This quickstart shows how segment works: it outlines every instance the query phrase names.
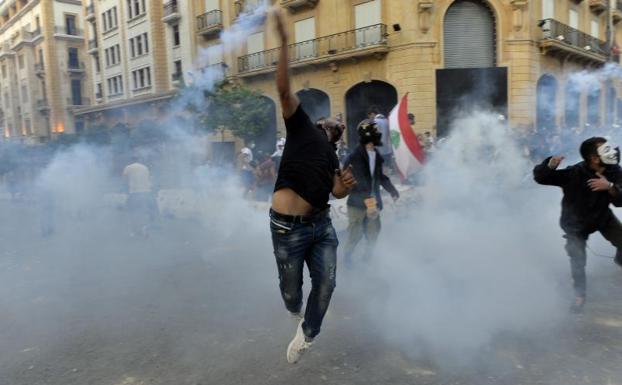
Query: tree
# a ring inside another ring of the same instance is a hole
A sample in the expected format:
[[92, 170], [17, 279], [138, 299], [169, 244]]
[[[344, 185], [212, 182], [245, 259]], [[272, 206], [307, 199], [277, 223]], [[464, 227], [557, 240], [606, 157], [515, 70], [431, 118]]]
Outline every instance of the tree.
[[207, 111], [207, 115], [199, 118], [206, 126], [208, 130], [213, 131], [221, 129], [227, 129], [235, 136], [243, 139], [247, 142], [256, 141], [264, 132], [270, 123], [270, 109], [267, 101], [259, 91], [253, 90], [243, 86], [238, 85], [228, 88], [221, 86], [213, 93], [208, 94], [208, 99], [209, 105]]

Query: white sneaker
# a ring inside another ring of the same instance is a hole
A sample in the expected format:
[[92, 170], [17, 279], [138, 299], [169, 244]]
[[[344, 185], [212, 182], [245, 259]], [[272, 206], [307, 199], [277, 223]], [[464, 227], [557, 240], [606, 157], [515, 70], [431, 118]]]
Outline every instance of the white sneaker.
[[298, 325], [295, 337], [293, 339], [290, 343], [287, 349], [287, 361], [292, 364], [296, 363], [302, 356], [311, 346], [313, 343], [313, 341], [306, 341], [306, 339], [302, 328], [303, 318]]

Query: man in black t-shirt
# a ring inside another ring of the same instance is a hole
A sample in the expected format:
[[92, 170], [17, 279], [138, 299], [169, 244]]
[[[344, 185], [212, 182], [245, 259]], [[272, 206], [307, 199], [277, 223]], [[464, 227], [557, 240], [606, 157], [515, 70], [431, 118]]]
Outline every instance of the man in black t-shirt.
[[[278, 34], [282, 45], [277, 68], [277, 86], [287, 133], [287, 138], [277, 178], [270, 217], [270, 224], [279, 277], [281, 294], [286, 307], [294, 318], [301, 319], [294, 337], [287, 349], [287, 361], [294, 364], [310, 346], [319, 332], [335, 286], [337, 237], [330, 218], [328, 201], [331, 194], [338, 198], [345, 198], [355, 183], [351, 168], [341, 171], [336, 154], [335, 144], [343, 133], [343, 125], [332, 119], [327, 119], [317, 125], [313, 124], [290, 87], [288, 68], [288, 39], [281, 13], [275, 9], [274, 16]], [[312, 287], [303, 317], [302, 310], [302, 293], [303, 271], [305, 262], [310, 272]]]

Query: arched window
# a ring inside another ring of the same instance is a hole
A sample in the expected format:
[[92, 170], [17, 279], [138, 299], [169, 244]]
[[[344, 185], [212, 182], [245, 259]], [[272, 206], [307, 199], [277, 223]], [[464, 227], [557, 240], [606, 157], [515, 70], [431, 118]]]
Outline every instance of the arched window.
[[397, 104], [398, 95], [396, 89], [391, 85], [385, 82], [375, 80], [370, 82], [365, 82], [357, 84], [348, 90], [346, 94], [346, 105], [348, 133], [347, 138], [350, 147], [358, 142], [357, 126], [363, 120], [367, 118], [367, 110], [372, 105], [378, 107], [381, 113], [387, 117], [390, 112]]
[[579, 128], [580, 122], [580, 95], [581, 97], [580, 85], [575, 81], [570, 80], [565, 87], [564, 105], [565, 117], [565, 128], [568, 129], [575, 130]]
[[329, 96], [323, 91], [316, 89], [307, 89], [296, 92], [296, 94], [300, 101], [302, 106], [313, 123], [323, 117], [330, 117], [331, 115]]
[[537, 117], [536, 119], [538, 131], [550, 132], [555, 130], [556, 124], [556, 108], [557, 86], [557, 81], [552, 75], [543, 75], [539, 80], [537, 86], [537, 102], [536, 111]]
[[450, 7], [445, 15], [444, 26], [444, 58], [445, 68], [484, 68], [496, 66], [496, 37], [495, 18], [490, 8], [483, 1], [471, 0], [457, 0]]

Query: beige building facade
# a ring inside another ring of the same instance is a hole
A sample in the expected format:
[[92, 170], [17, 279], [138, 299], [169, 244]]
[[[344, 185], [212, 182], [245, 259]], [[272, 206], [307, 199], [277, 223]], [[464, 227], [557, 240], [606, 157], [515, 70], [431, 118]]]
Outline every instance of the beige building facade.
[[86, 92], [86, 72], [84, 63], [85, 57], [82, 11], [82, 2], [73, 0], [5, 0], [0, 3], [0, 128], [5, 139], [20, 140], [29, 143], [39, 143], [53, 138], [59, 134], [76, 132], [73, 110], [89, 102]]

